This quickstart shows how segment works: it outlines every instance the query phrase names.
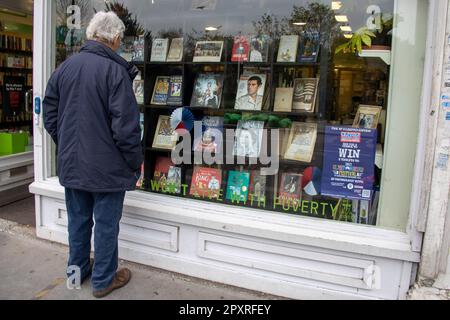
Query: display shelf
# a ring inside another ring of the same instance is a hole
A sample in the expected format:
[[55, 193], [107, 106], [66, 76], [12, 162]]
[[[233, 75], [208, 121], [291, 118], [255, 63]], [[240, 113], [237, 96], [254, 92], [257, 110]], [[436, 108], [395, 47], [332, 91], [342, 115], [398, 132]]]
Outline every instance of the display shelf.
[[3, 53], [16, 55], [33, 56], [33, 52], [31, 51], [16, 50], [10, 49], [0, 48], [0, 53]]
[[10, 72], [27, 73], [33, 73], [33, 69], [23, 68], [16, 68], [4, 67], [0, 67], [0, 72]]
[[392, 64], [391, 63], [391, 51], [389, 50], [362, 50], [360, 54], [359, 55], [360, 57], [369, 58], [379, 58], [388, 65]]

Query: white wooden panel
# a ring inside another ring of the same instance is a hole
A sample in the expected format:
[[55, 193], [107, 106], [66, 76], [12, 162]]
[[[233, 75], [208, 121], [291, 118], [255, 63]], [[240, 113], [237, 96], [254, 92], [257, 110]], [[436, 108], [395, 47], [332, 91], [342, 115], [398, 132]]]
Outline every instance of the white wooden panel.
[[67, 212], [65, 208], [58, 208], [57, 212], [57, 216], [55, 222], [57, 225], [65, 227], [68, 227], [68, 221]]
[[168, 250], [174, 252], [178, 252], [178, 237], [179, 227], [158, 223], [131, 217], [127, 215], [122, 218], [120, 228], [119, 240], [139, 244], [145, 246]]
[[303, 250], [234, 238], [199, 232], [198, 243], [198, 255], [205, 258], [268, 271], [314, 280], [336, 284], [362, 289], [371, 289], [373, 285], [378, 280], [374, 278], [374, 261], [368, 260], [350, 258], [338, 255], [321, 253], [310, 250]]

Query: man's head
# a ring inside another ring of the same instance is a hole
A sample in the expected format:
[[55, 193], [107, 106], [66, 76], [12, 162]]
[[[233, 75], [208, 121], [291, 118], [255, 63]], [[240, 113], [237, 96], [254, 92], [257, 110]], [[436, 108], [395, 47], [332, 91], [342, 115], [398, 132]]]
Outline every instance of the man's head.
[[122, 38], [124, 37], [125, 26], [121, 19], [113, 12], [108, 12], [100, 11], [94, 15], [89, 24], [86, 31], [86, 35], [88, 40], [93, 40], [98, 41], [106, 45], [112, 49], [112, 50], [117, 51], [120, 47]]
[[262, 81], [260, 77], [256, 76], [253, 76], [249, 78], [247, 84], [247, 90], [249, 95], [256, 95], [259, 89], [262, 84]]

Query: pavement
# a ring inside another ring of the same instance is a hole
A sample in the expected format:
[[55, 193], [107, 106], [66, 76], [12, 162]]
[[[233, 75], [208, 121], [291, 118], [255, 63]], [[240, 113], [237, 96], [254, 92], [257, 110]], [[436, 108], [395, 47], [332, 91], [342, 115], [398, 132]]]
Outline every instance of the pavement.
[[[89, 281], [85, 282], [80, 289], [69, 290], [66, 285], [65, 273], [68, 251], [68, 246], [36, 238], [35, 231], [34, 197], [31, 197], [0, 208], [0, 300], [96, 300], [92, 295]], [[147, 266], [120, 260], [119, 267], [128, 267], [132, 272], [132, 278], [129, 284], [107, 296], [104, 300], [283, 300], [287, 298], [279, 297], [191, 277]], [[450, 290], [443, 290], [435, 287], [433, 280], [419, 278], [408, 294], [407, 300], [450, 300]]]
[[[75, 289], [69, 290], [66, 285], [65, 273], [68, 251], [68, 246], [39, 239], [35, 236], [34, 219], [34, 198], [30, 198], [0, 208], [0, 300], [95, 300], [91, 292], [90, 282], [86, 281], [79, 290]], [[132, 273], [132, 278], [129, 284], [107, 296], [104, 300], [278, 300], [283, 298], [212, 282], [121, 260], [118, 267], [128, 267]]]

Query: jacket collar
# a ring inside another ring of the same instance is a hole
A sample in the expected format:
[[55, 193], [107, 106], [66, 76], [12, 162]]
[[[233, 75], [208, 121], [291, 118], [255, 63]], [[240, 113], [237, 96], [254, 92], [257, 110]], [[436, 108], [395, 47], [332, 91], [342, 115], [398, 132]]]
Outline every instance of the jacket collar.
[[138, 68], [132, 64], [129, 63], [124, 59], [107, 46], [97, 41], [93, 40], [87, 40], [79, 52], [87, 52], [95, 54], [112, 60], [126, 68], [131, 80], [135, 78], [139, 72]]

